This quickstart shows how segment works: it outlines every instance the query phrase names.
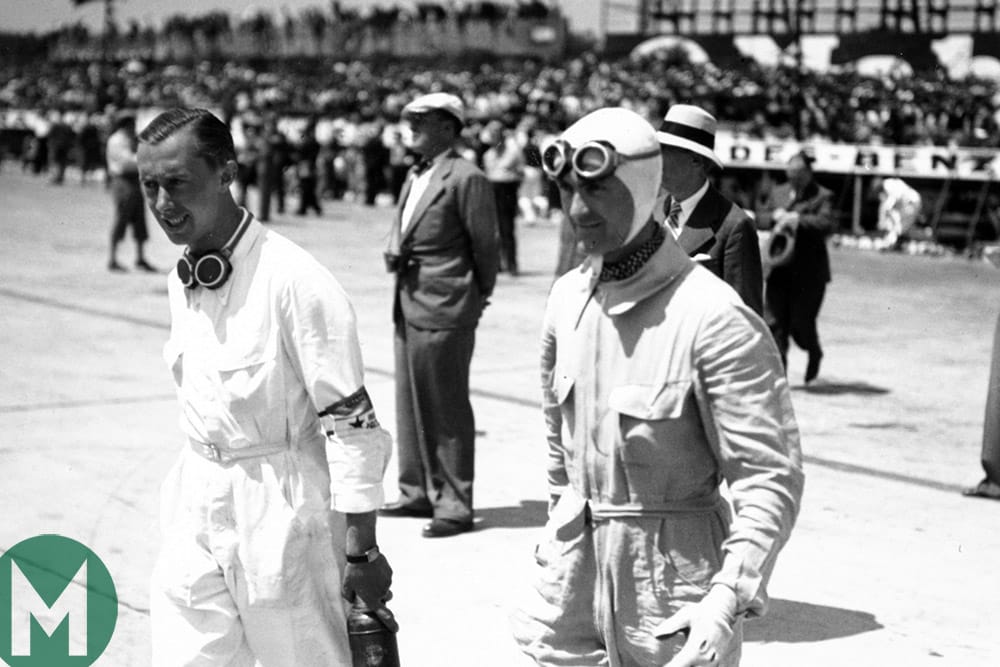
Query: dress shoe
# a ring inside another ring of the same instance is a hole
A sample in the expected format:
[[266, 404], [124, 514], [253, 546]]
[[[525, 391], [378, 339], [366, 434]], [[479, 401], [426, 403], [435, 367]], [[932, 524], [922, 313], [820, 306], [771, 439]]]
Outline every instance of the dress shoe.
[[972, 497], [978, 497], [996, 500], [1000, 500], [1000, 485], [987, 478], [986, 478], [973, 487], [963, 490], [962, 495]]
[[424, 526], [422, 533], [423, 537], [427, 538], [448, 537], [471, 531], [473, 530], [473, 522], [441, 518], [436, 518]]
[[805, 374], [805, 383], [807, 384], [813, 381], [818, 375], [823, 354], [822, 352], [816, 352], [814, 353], [810, 353]]
[[378, 510], [378, 515], [386, 517], [405, 517], [428, 518], [433, 518], [433, 509], [429, 507], [424, 507], [398, 502], [387, 504]]

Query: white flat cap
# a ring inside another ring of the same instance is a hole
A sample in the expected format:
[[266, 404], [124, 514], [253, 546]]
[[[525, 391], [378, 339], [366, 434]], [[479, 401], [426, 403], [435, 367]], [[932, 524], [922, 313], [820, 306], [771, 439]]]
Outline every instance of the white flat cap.
[[457, 119], [460, 123], [464, 124], [465, 120], [464, 106], [460, 98], [452, 94], [439, 92], [419, 96], [407, 104], [402, 111], [403, 116], [410, 114], [422, 114], [434, 110], [444, 111]]

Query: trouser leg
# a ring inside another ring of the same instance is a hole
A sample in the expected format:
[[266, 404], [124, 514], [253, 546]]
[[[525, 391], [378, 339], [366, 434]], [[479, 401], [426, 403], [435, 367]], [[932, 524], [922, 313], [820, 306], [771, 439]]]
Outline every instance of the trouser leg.
[[336, 558], [343, 548], [342, 540], [334, 542], [328, 505], [328, 477], [305, 455], [288, 452], [227, 468], [185, 452], [164, 483], [161, 509], [164, 543], [154, 571], [151, 599], [153, 662], [154, 667], [350, 667], [345, 608], [339, 593], [340, 577]]
[[423, 330], [407, 326], [406, 333], [413, 410], [416, 424], [422, 428], [425, 451], [423, 462], [430, 479], [430, 487], [427, 491], [436, 517], [470, 522], [473, 517], [473, 493], [475, 433], [474, 420], [469, 394], [469, 372], [475, 340], [475, 330], [471, 328], [439, 330]]
[[272, 190], [273, 186], [266, 166], [260, 166], [258, 169], [258, 220], [262, 222], [268, 222], [270, 218], [270, 206]]
[[985, 414], [981, 461], [988, 480], [1000, 485], [1000, 318], [998, 318], [994, 336]]
[[276, 209], [279, 214], [285, 213], [285, 174], [280, 168], [276, 168], [272, 181], [274, 187], [274, 191], [276, 202]]
[[813, 355], [818, 355], [822, 353], [817, 326], [817, 320], [825, 293], [825, 284], [803, 286], [793, 291], [790, 316], [790, 333], [792, 338], [799, 347]]
[[551, 518], [535, 551], [536, 565], [532, 585], [511, 617], [513, 635], [520, 648], [541, 667], [609, 667], [608, 656], [602, 637], [595, 626], [595, 592], [597, 569], [592, 536], [589, 526], [564, 540], [555, 536], [557, 528]]
[[779, 277], [775, 277], [773, 273], [768, 279], [765, 288], [765, 320], [769, 327], [780, 354], [783, 366], [787, 369], [787, 352], [789, 344], [790, 322], [790, 286], [787, 281]]
[[403, 323], [397, 323], [394, 337], [397, 459], [398, 463], [398, 483], [401, 503], [417, 507], [430, 507], [428, 491], [431, 485], [427, 446], [425, 442], [426, 434], [419, 421], [418, 404], [411, 375], [410, 346], [416, 343], [409, 334], [411, 330]]
[[176, 547], [169, 558], [182, 558], [191, 563], [201, 560], [202, 574], [186, 588], [190, 595], [182, 598], [170, 589], [177, 584], [160, 572], [162, 568], [159, 564], [154, 574], [150, 600], [152, 667], [254, 667], [255, 659], [246, 639], [236, 604], [224, 579], [223, 573], [207, 552], [202, 559], [191, 553], [181, 555]]
[[500, 264], [502, 268], [512, 273], [517, 273], [516, 240], [515, 220], [517, 212], [517, 194], [519, 183], [494, 182], [494, 192], [497, 210], [498, 229], [500, 252]]

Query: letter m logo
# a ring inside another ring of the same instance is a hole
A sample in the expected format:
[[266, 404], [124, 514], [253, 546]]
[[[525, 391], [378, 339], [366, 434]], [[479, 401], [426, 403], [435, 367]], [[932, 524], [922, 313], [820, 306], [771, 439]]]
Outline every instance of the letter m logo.
[[70, 581], [51, 604], [46, 603], [15, 561], [11, 558], [11, 656], [31, 656], [32, 618], [36, 621], [45, 634], [51, 637], [63, 622], [68, 622], [69, 656], [87, 656], [87, 597], [88, 593], [87, 578], [87, 560], [83, 562], [73, 579], [81, 585]]

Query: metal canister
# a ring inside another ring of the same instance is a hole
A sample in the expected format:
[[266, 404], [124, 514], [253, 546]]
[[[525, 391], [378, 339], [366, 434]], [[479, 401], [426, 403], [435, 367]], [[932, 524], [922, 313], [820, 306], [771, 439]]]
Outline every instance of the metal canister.
[[386, 626], [371, 609], [370, 609], [358, 598], [355, 602], [347, 619], [348, 631], [353, 667], [400, 667], [398, 648], [395, 633]]

